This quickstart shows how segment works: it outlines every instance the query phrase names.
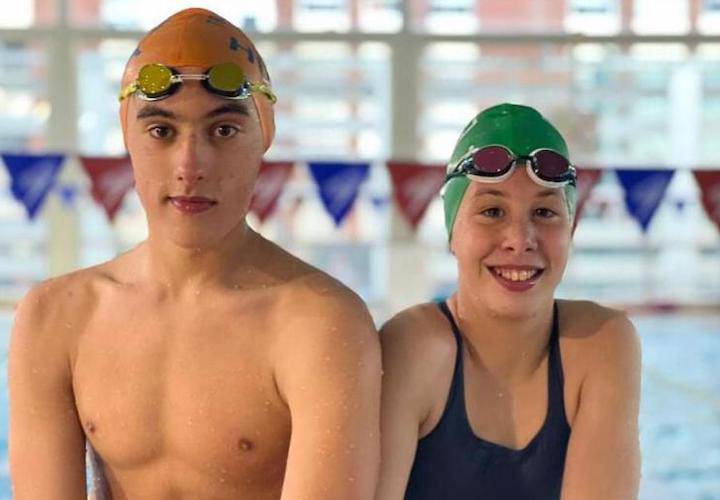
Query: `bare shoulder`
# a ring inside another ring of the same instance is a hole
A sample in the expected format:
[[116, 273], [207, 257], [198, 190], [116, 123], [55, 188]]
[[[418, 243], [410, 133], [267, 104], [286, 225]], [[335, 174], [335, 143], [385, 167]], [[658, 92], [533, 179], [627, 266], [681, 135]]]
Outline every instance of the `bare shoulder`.
[[388, 321], [380, 330], [384, 374], [383, 386], [388, 395], [392, 395], [388, 405], [408, 405], [407, 411], [411, 411], [419, 424], [434, 422], [433, 417], [439, 418], [442, 412], [448, 385], [453, 373], [457, 351], [456, 343], [449, 323], [435, 303], [424, 303], [403, 310]]
[[450, 325], [435, 303], [422, 303], [408, 308], [398, 313], [385, 323], [380, 330], [380, 337], [384, 352], [387, 351], [388, 358], [397, 358], [408, 366], [418, 365], [418, 368], [432, 364], [442, 363], [448, 358], [454, 359], [456, 346]]
[[308, 266], [305, 273], [287, 282], [282, 291], [277, 306], [281, 308], [282, 314], [286, 318], [282, 320], [286, 325], [293, 324], [301, 325], [307, 328], [314, 327], [320, 327], [320, 332], [326, 332], [331, 331], [340, 335], [350, 332], [365, 333], [375, 330], [372, 319], [364, 302], [358, 295], [340, 282], [323, 272]]
[[295, 270], [292, 276], [279, 287], [272, 308], [271, 316], [274, 329], [279, 335], [276, 343], [281, 358], [293, 365], [298, 359], [297, 354], [302, 353], [305, 359], [333, 357], [343, 358], [347, 361], [369, 359], [379, 365], [379, 344], [374, 323], [364, 302], [358, 295], [337, 280], [307, 264], [294, 262], [293, 266]]
[[46, 280], [34, 285], [17, 305], [15, 315], [15, 324], [23, 324], [28, 323], [34, 327], [47, 326], [59, 326], [64, 320], [77, 319], [88, 312], [96, 298], [96, 283], [101, 279], [102, 273], [98, 268], [89, 268]]
[[300, 327], [305, 336], [322, 335], [331, 332], [339, 336], [354, 332], [374, 332], [374, 326], [366, 306], [360, 297], [346, 286], [326, 273], [298, 258], [271, 242], [264, 240], [262, 250], [268, 257], [261, 266], [274, 297], [271, 315], [277, 322], [278, 331], [293, 331], [297, 334]]
[[624, 343], [631, 342], [637, 337], [634, 326], [624, 311], [606, 307], [591, 301], [560, 300], [559, 304], [561, 331], [562, 335], [569, 338], [584, 339], [590, 342], [597, 342]]
[[100, 267], [81, 270], [41, 282], [32, 287], [16, 307], [11, 338], [11, 357], [20, 358], [27, 356], [37, 359], [48, 360], [72, 356], [78, 334], [92, 313], [98, 300], [98, 283], [103, 280], [104, 273]]
[[589, 371], [597, 373], [607, 370], [630, 370], [639, 365], [640, 355], [640, 341], [634, 326], [626, 314], [622, 311], [605, 307], [590, 301], [565, 301], [559, 301], [561, 338], [563, 349], [569, 351], [568, 355]]
[[273, 355], [277, 387], [281, 398], [292, 408], [304, 405], [304, 400], [319, 392], [327, 394], [343, 386], [348, 394], [374, 394], [375, 387], [379, 388], [381, 371], [380, 348], [376, 330], [369, 312], [360, 297], [336, 280], [319, 271], [312, 271], [287, 282], [279, 292], [271, 313], [275, 338]]

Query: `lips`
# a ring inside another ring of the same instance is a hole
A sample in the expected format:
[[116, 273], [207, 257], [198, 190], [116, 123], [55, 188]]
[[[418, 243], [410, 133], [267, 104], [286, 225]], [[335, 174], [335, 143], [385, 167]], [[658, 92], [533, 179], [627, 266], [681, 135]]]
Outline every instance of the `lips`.
[[488, 269], [497, 282], [509, 291], [518, 292], [526, 291], [534, 287], [544, 272], [543, 268], [528, 266], [488, 266]]
[[213, 207], [217, 202], [209, 198], [198, 196], [178, 196], [176, 197], [169, 197], [169, 200], [173, 207], [181, 213], [190, 215], [202, 213]]

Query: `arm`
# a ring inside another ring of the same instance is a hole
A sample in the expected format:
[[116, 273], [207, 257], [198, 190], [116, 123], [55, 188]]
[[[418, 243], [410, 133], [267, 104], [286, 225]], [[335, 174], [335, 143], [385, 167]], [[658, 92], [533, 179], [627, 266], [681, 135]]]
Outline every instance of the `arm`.
[[52, 305], [55, 300], [44, 291], [32, 290], [19, 306], [15, 315], [15, 322], [11, 337], [8, 366], [8, 379], [10, 398], [9, 460], [13, 487], [13, 497], [17, 500], [86, 500], [85, 476], [85, 438], [75, 408], [69, 357], [63, 330], [64, 323], [49, 310], [58, 308]]
[[279, 349], [277, 375], [278, 387], [291, 412], [292, 432], [281, 500], [328, 500], [341, 498], [345, 500], [367, 500], [372, 498], [376, 485], [379, 463], [379, 414], [381, 369], [379, 344], [374, 326], [362, 302], [343, 290], [345, 296], [299, 301], [295, 308], [304, 308], [287, 318], [285, 341]]
[[617, 316], [604, 324], [594, 337], [597, 345], [591, 347], [587, 374], [581, 385], [579, 406], [573, 424], [567, 455], [563, 481], [562, 500], [602, 500], [606, 499], [629, 500], [637, 498], [640, 474], [640, 456], [638, 432], [638, 419], [640, 388], [640, 343], [633, 326], [625, 316]]
[[383, 369], [383, 378], [381, 416], [381, 435], [382, 465], [377, 496], [377, 500], [399, 500], [404, 498], [410, 473], [414, 460], [419, 436], [420, 416], [418, 400], [412, 375], [418, 372], [412, 369], [417, 363], [413, 363], [414, 351], [408, 335], [413, 330], [397, 316], [382, 327], [380, 337], [382, 345]]

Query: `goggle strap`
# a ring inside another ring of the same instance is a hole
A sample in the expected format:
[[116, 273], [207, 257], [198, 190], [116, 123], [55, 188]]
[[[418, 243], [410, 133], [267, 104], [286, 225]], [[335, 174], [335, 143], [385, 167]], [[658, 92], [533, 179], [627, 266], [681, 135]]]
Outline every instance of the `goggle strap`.
[[121, 90], [119, 97], [120, 102], [134, 93], [138, 90], [138, 86], [137, 82], [133, 82], [125, 87], [125, 88]]
[[265, 83], [250, 83], [250, 90], [253, 91], [259, 92], [265, 95], [273, 104], [277, 102], [277, 98], [272, 91], [269, 85]]

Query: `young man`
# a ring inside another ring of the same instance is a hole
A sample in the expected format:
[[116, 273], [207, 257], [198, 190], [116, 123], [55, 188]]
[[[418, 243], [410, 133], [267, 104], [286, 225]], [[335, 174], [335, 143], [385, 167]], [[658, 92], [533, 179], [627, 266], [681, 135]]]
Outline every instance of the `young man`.
[[272, 142], [274, 97], [263, 61], [249, 39], [227, 20], [200, 8], [176, 13], [143, 38], [128, 64], [122, 82], [120, 113], [125, 141], [133, 163], [137, 191], [147, 215], [150, 236], [141, 245], [107, 263], [46, 282], [32, 289], [17, 309], [9, 357], [10, 413], [10, 463], [16, 500], [73, 500], [86, 498], [86, 440], [99, 460], [111, 498], [369, 499], [374, 494], [379, 458], [380, 355], [374, 326], [361, 300], [341, 284], [275, 246], [248, 227], [245, 220], [261, 158]]

